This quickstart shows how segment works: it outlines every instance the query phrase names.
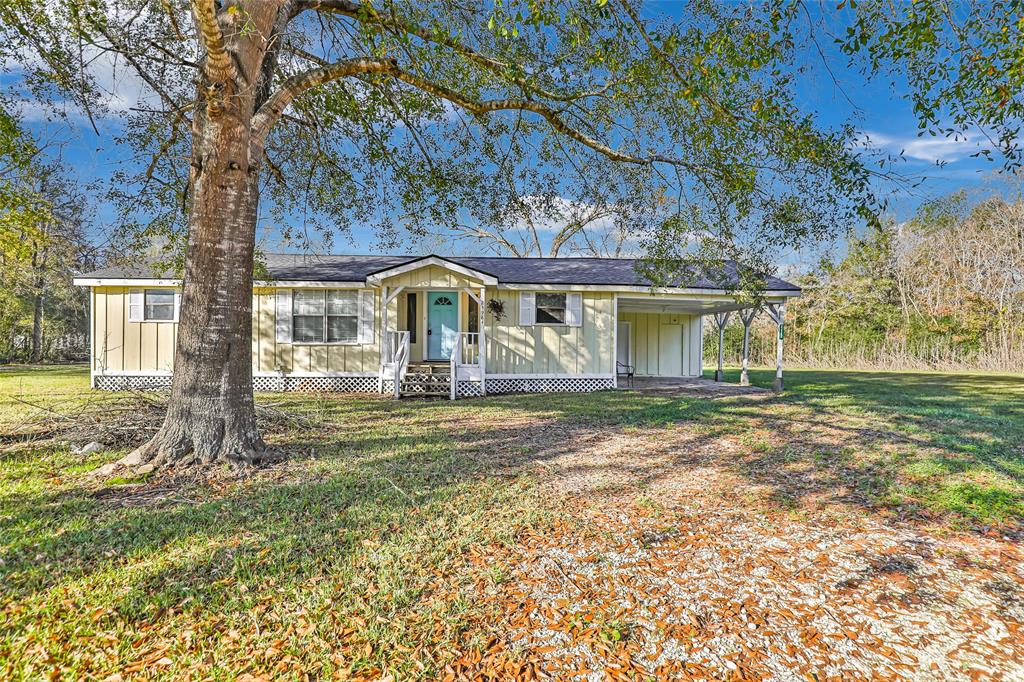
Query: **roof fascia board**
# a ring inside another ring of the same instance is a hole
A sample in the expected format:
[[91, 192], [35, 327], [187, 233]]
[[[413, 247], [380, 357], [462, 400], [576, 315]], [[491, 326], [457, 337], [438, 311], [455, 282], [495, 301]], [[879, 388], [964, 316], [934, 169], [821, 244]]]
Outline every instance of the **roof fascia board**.
[[[646, 286], [630, 285], [596, 285], [574, 284], [504, 284], [499, 285], [500, 289], [524, 291], [591, 291], [647, 294], [649, 296], [672, 296], [676, 295], [699, 296], [725, 296], [733, 299], [734, 293], [721, 289], [679, 288], [654, 288]], [[800, 290], [769, 290], [762, 292], [765, 297], [795, 297], [801, 294]]]
[[[183, 280], [179, 279], [131, 278], [74, 278], [73, 284], [79, 286], [134, 286], [181, 286]], [[365, 288], [367, 284], [363, 281], [294, 281], [280, 280], [264, 281], [260, 280], [252, 282], [255, 288]]]
[[380, 285], [384, 279], [392, 277], [433, 265], [438, 266], [481, 281], [485, 285], [493, 286], [498, 285], [498, 278], [490, 274], [470, 268], [436, 255], [430, 255], [396, 266], [391, 267], [373, 273], [366, 278], [367, 284]]
[[111, 278], [73, 278], [73, 284], [77, 286], [88, 286], [92, 287], [99, 286], [181, 286], [182, 280], [178, 279], [140, 278], [109, 277]]

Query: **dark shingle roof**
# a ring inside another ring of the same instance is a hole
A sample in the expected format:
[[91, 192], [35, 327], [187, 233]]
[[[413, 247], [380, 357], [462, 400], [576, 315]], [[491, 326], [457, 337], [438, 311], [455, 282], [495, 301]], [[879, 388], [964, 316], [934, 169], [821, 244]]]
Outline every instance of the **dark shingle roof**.
[[[635, 268], [637, 260], [609, 258], [534, 258], [453, 256], [441, 258], [474, 270], [495, 276], [501, 284], [648, 286], [652, 283]], [[363, 281], [370, 275], [427, 257], [419, 256], [264, 254], [263, 259], [270, 279], [284, 281]], [[137, 278], [170, 277], [168, 272], [156, 272], [147, 263], [123, 267], [104, 268], [82, 276], [86, 278]], [[722, 289], [722, 281], [736, 283], [735, 264], [728, 263], [722, 278], [701, 277], [695, 282], [687, 282], [684, 286], [701, 289]], [[776, 291], [799, 291], [799, 287], [777, 277], [767, 277], [766, 289]]]

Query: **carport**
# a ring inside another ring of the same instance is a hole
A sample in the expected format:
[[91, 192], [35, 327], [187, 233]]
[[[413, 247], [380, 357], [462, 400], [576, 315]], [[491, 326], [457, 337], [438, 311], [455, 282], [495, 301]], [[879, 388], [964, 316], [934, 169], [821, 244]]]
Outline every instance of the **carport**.
[[[617, 300], [616, 359], [619, 375], [631, 375], [634, 384], [640, 380], [653, 384], [666, 379], [699, 378], [702, 373], [704, 318], [713, 320], [719, 331], [719, 350], [715, 381], [722, 382], [724, 378], [724, 329], [734, 313], [744, 325], [740, 386], [749, 386], [749, 329], [756, 316], [764, 312], [777, 326], [776, 376], [773, 387], [777, 392], [783, 389], [783, 351], [785, 303], [799, 291], [769, 291], [763, 293], [763, 298], [755, 303], [738, 301], [735, 296], [722, 292], [696, 292], [692, 293], [648, 295], [618, 295]], [[629, 386], [628, 380], [619, 384]]]

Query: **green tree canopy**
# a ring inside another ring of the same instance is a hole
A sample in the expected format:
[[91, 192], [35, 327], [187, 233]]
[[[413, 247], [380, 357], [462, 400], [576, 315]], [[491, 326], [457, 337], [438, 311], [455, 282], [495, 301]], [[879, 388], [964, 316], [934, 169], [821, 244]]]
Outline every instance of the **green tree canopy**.
[[[269, 131], [263, 153], [263, 215], [300, 243], [372, 223], [386, 246], [403, 240], [406, 234], [428, 235], [460, 215], [500, 234], [521, 220], [524, 196], [549, 207], [556, 199], [586, 206], [615, 205], [641, 224], [640, 241], [661, 266], [684, 254], [716, 263], [724, 257], [740, 258], [757, 275], [771, 268], [776, 252], [833, 235], [838, 227], [866, 218], [874, 204], [867, 173], [847, 147], [852, 129], [823, 129], [796, 104], [798, 45], [807, 39], [796, 6], [727, 4], [693, 0], [679, 18], [654, 18], [632, 2], [359, 3], [333, 0], [292, 3], [287, 29], [275, 34], [266, 73], [245, 75], [268, 93], [315, 73], [314, 81], [280, 98], [280, 117]], [[179, 241], [187, 222], [190, 134], [196, 108], [195, 75], [207, 51], [195, 37], [189, 3], [51, 2], [16, 0], [2, 8], [8, 65], [22, 69], [24, 89], [53, 100], [71, 99], [93, 117], [103, 111], [109, 86], [84, 64], [97, 63], [131, 81], [144, 95], [125, 118], [121, 141], [139, 162], [116, 172], [111, 189], [122, 205], [126, 226]], [[391, 61], [388, 69], [333, 79], [329, 65], [355, 55]], [[255, 30], [246, 3], [226, 2], [218, 15], [229, 31]]]

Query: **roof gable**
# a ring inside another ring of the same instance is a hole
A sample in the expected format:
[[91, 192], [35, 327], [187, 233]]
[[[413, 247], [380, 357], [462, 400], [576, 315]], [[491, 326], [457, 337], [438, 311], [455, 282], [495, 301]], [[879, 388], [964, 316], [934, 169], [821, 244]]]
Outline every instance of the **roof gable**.
[[461, 263], [435, 255], [430, 255], [409, 260], [403, 263], [384, 268], [367, 276], [365, 281], [369, 284], [379, 285], [384, 279], [431, 266], [437, 266], [480, 281], [486, 285], [496, 285], [500, 281], [492, 274]]

